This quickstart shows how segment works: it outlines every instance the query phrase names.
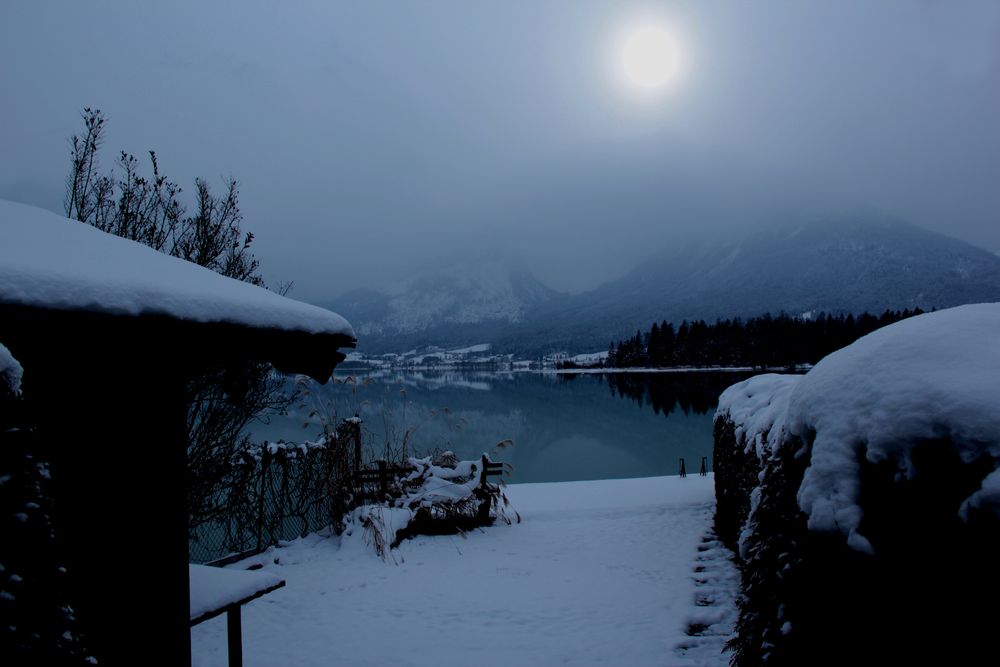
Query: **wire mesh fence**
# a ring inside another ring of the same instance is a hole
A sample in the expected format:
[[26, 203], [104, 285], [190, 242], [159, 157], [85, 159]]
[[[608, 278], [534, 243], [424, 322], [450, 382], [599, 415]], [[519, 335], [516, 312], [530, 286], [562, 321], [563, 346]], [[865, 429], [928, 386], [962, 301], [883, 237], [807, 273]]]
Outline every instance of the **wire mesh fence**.
[[190, 514], [189, 560], [198, 563], [214, 561], [237, 555], [257, 553], [283, 540], [290, 540], [331, 525], [339, 525], [350, 501], [353, 470], [352, 456], [360, 437], [360, 425], [345, 420], [334, 432], [313, 443], [264, 443], [246, 449], [229, 465], [213, 487], [211, 499]]

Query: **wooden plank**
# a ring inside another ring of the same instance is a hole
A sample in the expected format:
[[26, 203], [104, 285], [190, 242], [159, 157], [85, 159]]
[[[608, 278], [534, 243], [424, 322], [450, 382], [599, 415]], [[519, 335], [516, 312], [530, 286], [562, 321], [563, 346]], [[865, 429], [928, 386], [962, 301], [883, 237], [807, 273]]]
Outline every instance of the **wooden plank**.
[[263, 552], [264, 549], [252, 548], [238, 553], [234, 553], [224, 557], [203, 563], [202, 564], [206, 566], [221, 568], [227, 566]]
[[220, 615], [226, 612], [233, 607], [239, 607], [278, 589], [287, 585], [283, 579], [278, 584], [261, 590], [252, 595], [226, 606], [206, 612], [190, 620], [190, 626], [192, 627], [205, 621]]

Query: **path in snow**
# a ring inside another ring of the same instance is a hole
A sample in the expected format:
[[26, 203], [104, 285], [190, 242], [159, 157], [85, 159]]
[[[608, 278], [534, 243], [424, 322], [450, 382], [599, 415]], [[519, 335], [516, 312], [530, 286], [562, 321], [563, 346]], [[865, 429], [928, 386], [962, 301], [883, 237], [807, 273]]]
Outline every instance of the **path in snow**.
[[[380, 561], [358, 535], [343, 540], [313, 535], [256, 558], [265, 568], [286, 578], [287, 586], [243, 608], [245, 665], [323, 665], [418, 667], [541, 665], [727, 665], [727, 656], [719, 653], [732, 625], [736, 579], [722, 547], [709, 535], [715, 502], [712, 476], [682, 478], [672, 477], [508, 486], [508, 496], [522, 517], [522, 524], [490, 527], [467, 536], [421, 537], [405, 542], [394, 554], [396, 563]], [[225, 665], [225, 619], [221, 617], [192, 628], [194, 665]]]
[[690, 618], [686, 633], [688, 637], [676, 646], [676, 653], [680, 657], [679, 664], [708, 667], [723, 664], [719, 657], [724, 645], [731, 638], [738, 614], [737, 604], [740, 582], [740, 572], [735, 564], [733, 555], [712, 531], [702, 538], [694, 568], [694, 579], [696, 590], [694, 602], [698, 609]]

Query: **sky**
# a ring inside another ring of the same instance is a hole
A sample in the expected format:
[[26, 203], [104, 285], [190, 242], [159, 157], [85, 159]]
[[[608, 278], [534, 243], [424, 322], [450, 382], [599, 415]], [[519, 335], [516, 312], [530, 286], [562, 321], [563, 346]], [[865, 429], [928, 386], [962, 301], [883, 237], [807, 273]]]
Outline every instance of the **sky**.
[[[504, 1], [389, 1], [189, 2], [6, 0], [0, 10], [0, 197], [61, 211], [71, 135], [81, 132], [80, 110], [99, 107], [109, 118], [103, 166], [111, 168], [120, 149], [142, 156], [154, 148], [162, 171], [192, 194], [197, 176], [221, 187], [226, 176], [239, 179], [244, 227], [256, 234], [255, 250], [268, 283], [295, 281], [292, 297], [322, 303], [349, 289], [383, 286], [435, 265], [500, 255], [520, 259], [547, 285], [565, 291], [583, 291], [622, 274], [644, 258], [694, 235], [742, 233], [772, 221], [881, 216], [899, 218], [997, 252], [1000, 242], [1000, 0], [665, 2], [572, 0]], [[638, 89], [622, 72], [623, 43], [639, 27], [654, 25], [669, 34], [674, 64], [668, 84], [653, 92]]]

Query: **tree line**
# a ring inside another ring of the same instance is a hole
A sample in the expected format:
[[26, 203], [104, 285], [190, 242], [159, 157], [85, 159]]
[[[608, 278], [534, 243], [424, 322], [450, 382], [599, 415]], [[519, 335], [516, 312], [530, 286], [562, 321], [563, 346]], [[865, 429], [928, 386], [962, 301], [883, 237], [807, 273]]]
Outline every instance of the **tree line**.
[[606, 366], [616, 368], [653, 367], [785, 367], [801, 364], [814, 364], [827, 355], [882, 327], [925, 312], [919, 308], [899, 311], [887, 310], [881, 314], [837, 315], [823, 313], [813, 317], [794, 317], [783, 313], [776, 316], [767, 314], [745, 320], [740, 318], [720, 320], [711, 325], [702, 320], [684, 321], [677, 327], [668, 322], [653, 323], [649, 330], [610, 345]]

